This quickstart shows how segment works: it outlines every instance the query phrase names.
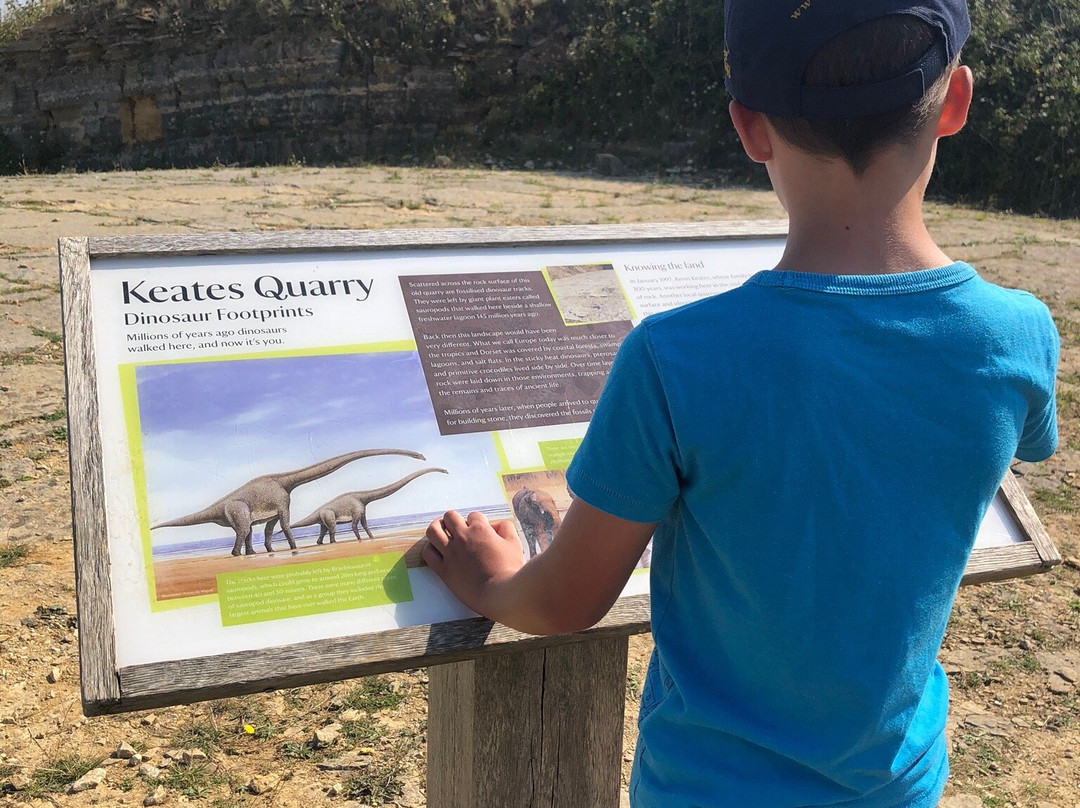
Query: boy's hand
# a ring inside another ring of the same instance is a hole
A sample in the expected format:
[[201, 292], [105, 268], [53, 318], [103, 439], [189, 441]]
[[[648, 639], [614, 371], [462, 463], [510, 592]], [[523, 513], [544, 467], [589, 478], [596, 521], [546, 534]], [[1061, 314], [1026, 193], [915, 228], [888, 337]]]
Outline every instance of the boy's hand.
[[633, 571], [655, 529], [655, 524], [635, 523], [605, 513], [577, 499], [567, 511], [550, 547], [524, 563], [522, 546], [512, 522], [489, 523], [484, 515], [475, 511], [466, 519], [452, 510], [429, 526], [421, 556], [462, 602], [476, 612], [519, 631], [532, 634], [567, 633], [586, 629], [600, 620], [616, 600]]
[[491, 524], [483, 513], [473, 512], [465, 518], [455, 511], [448, 511], [443, 517], [432, 522], [426, 530], [427, 543], [422, 550], [423, 559], [457, 597], [468, 607], [483, 614], [491, 609], [493, 588], [511, 578], [524, 564], [523, 549], [512, 521], [502, 521]]

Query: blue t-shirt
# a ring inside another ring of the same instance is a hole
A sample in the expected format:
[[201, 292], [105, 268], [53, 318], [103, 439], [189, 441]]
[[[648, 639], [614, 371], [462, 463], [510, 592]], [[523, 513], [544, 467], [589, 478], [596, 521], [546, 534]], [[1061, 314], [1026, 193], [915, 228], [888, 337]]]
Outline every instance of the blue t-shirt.
[[1053, 453], [1057, 438], [1054, 389], [1059, 339], [1046, 307], [1030, 295], [988, 284], [969, 266], [959, 263], [939, 269], [892, 275], [836, 276], [774, 271], [760, 273], [736, 290], [646, 319], [624, 342], [567, 479], [575, 496], [612, 515], [638, 522], [659, 522], [651, 558], [652, 629], [656, 646], [642, 698], [631, 799], [636, 808], [786, 808], [823, 805], [934, 807], [948, 775], [944, 737], [948, 697], [947, 679], [935, 658], [978, 527], [1013, 457], [1039, 461]]

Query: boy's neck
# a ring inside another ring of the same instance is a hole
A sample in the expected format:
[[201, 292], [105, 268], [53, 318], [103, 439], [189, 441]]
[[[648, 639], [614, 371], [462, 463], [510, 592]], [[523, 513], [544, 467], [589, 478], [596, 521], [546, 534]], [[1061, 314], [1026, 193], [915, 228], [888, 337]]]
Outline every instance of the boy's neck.
[[945, 266], [953, 262], [935, 243], [927, 230], [922, 217], [922, 202], [934, 161], [933, 147], [928, 160], [878, 159], [860, 177], [837, 161], [810, 160], [797, 166], [798, 171], [785, 172], [782, 200], [789, 211], [790, 223], [786, 250], [777, 269], [828, 274], [878, 274], [907, 272]]

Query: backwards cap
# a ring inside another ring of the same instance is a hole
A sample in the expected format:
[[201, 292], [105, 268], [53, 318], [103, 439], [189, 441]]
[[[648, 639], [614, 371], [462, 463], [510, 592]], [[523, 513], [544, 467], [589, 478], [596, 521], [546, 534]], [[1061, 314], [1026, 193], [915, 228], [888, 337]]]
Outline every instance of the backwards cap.
[[[725, 0], [725, 60], [726, 86], [733, 97], [750, 109], [782, 117], [842, 119], [875, 114], [916, 103], [958, 55], [971, 30], [966, 0], [795, 0]], [[922, 57], [898, 75], [884, 81], [858, 86], [832, 87], [803, 87], [803, 77], [808, 63], [823, 45], [834, 37], [871, 19], [900, 14], [915, 16], [935, 30], [934, 43]]]

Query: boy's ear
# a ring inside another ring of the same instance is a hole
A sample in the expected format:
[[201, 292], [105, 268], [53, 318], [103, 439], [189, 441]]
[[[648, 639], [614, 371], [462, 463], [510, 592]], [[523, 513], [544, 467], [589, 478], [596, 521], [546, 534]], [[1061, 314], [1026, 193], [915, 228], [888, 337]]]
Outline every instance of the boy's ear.
[[950, 78], [936, 133], [936, 137], [947, 137], [958, 133], [966, 123], [973, 97], [973, 75], [971, 69], [967, 66], [962, 66], [954, 70]]
[[747, 108], [738, 101], [732, 100], [729, 106], [729, 113], [746, 154], [753, 161], [759, 163], [765, 163], [773, 157], [773, 148], [769, 129], [766, 118], [763, 114]]

